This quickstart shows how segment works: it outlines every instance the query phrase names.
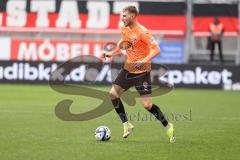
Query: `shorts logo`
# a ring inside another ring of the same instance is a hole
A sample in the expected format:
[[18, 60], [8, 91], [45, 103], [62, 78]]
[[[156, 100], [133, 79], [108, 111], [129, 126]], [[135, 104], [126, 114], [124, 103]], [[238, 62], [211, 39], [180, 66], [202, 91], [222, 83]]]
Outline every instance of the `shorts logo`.
[[143, 82], [143, 86], [145, 91], [148, 91], [148, 82]]

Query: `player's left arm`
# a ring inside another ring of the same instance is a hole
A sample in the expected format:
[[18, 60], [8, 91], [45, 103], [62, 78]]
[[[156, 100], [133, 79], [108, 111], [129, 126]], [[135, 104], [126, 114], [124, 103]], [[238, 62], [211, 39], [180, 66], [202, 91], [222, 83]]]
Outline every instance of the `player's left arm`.
[[142, 33], [141, 40], [148, 45], [146, 46], [150, 48], [150, 52], [149, 53], [144, 59], [145, 62], [149, 62], [150, 61], [160, 53], [160, 48], [157, 42], [154, 38], [155, 37], [152, 37], [150, 33], [144, 33], [143, 35]]

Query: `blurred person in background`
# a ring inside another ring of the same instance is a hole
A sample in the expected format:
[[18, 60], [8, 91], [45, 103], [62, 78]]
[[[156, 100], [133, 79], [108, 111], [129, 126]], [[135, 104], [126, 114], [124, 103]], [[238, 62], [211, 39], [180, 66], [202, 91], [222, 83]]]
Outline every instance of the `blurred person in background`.
[[224, 27], [223, 23], [221, 23], [218, 17], [215, 17], [214, 20], [214, 22], [209, 25], [210, 35], [211, 33], [210, 40], [210, 48], [211, 52], [210, 57], [211, 62], [215, 61], [214, 60], [214, 54], [215, 46], [217, 43], [219, 51], [219, 55], [221, 63], [223, 63], [224, 59], [223, 60], [222, 45], [222, 39], [224, 31]]

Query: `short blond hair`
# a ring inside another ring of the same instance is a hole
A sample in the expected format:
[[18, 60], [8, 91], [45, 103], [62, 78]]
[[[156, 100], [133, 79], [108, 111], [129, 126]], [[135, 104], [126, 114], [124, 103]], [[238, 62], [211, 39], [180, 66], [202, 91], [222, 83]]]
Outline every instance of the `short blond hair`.
[[128, 6], [124, 8], [123, 11], [123, 12], [127, 11], [127, 12], [135, 14], [137, 16], [139, 12], [138, 11], [136, 7], [137, 6]]

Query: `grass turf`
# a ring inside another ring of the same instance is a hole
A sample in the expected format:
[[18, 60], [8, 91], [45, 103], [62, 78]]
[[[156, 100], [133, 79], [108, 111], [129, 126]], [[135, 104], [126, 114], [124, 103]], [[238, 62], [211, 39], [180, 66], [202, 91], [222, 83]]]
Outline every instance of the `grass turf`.
[[[125, 106], [131, 120], [135, 127], [134, 134], [127, 139], [122, 139], [122, 126], [115, 112], [113, 111], [99, 118], [93, 120], [82, 122], [71, 122], [63, 121], [57, 118], [54, 113], [54, 108], [57, 102], [67, 97], [75, 99], [72, 111], [77, 113], [92, 109], [100, 102], [99, 100], [73, 96], [62, 95], [52, 90], [47, 86], [9, 85], [0, 85], [0, 159], [5, 160], [57, 160], [80, 160], [102, 160], [109, 159], [113, 160], [124, 159], [156, 159], [167, 160], [173, 159], [186, 160], [190, 159], [201, 160], [235, 160], [239, 159], [240, 140], [239, 136], [240, 132], [240, 121], [239, 92], [227, 92], [216, 90], [203, 90], [177, 89], [164, 96], [154, 98], [153, 102], [159, 105], [170, 121], [174, 122], [177, 138], [176, 144], [169, 144], [162, 126], [156, 121], [143, 109], [139, 103], [134, 107]], [[108, 142], [99, 142], [95, 141], [94, 134], [95, 128], [101, 125], [108, 125], [112, 132], [112, 139]], [[98, 87], [107, 91], [108, 88]]]

